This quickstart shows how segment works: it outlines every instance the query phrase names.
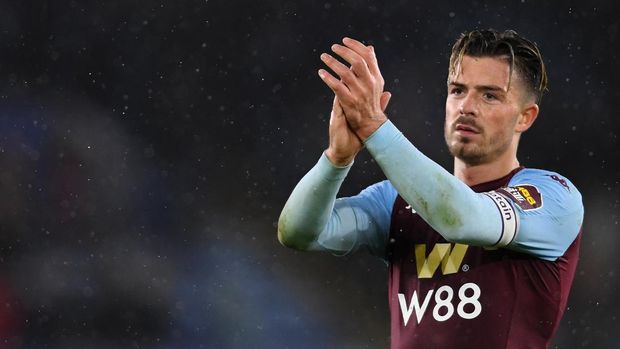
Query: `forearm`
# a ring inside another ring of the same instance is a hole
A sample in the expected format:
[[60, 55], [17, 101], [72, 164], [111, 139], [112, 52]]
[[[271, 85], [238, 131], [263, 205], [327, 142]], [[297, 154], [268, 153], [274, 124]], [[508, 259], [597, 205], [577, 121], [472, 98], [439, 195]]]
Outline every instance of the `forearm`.
[[502, 220], [493, 201], [481, 194], [477, 194], [461, 181], [424, 155], [410, 143], [389, 120], [383, 125], [365, 141], [365, 145], [399, 193], [417, 212], [423, 219], [449, 241], [460, 242], [477, 245], [495, 245], [502, 232]]
[[324, 152], [316, 165], [303, 177], [294, 189], [281, 212], [278, 223], [278, 239], [283, 245], [300, 250], [306, 250], [312, 247], [330, 219], [337, 193], [352, 164], [345, 167], [337, 167], [331, 164]]

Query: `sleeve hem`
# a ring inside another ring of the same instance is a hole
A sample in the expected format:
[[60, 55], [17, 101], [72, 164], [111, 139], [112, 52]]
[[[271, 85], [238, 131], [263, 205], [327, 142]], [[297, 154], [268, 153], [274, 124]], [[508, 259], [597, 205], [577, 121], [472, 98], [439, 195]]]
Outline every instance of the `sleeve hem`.
[[402, 134], [391, 121], [387, 120], [374, 132], [364, 141], [365, 146], [372, 152], [380, 152], [386, 148], [396, 139]]
[[330, 181], [339, 180], [343, 180], [347, 175], [349, 171], [353, 164], [353, 162], [345, 166], [337, 166], [332, 163], [326, 155], [324, 151], [317, 163], [317, 168], [319, 172], [323, 174], [325, 179]]

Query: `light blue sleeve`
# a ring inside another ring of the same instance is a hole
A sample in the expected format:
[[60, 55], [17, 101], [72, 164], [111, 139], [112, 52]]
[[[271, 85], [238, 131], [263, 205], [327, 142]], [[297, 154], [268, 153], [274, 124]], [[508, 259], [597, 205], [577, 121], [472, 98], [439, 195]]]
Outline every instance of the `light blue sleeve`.
[[366, 147], [382, 169], [387, 178], [407, 203], [411, 205], [428, 224], [448, 241], [471, 245], [489, 247], [503, 247], [513, 240], [516, 230], [516, 223], [514, 213], [507, 199], [498, 194], [476, 193], [467, 185], [420, 152], [389, 120], [388, 120], [365, 141]]
[[[476, 193], [464, 183], [427, 157], [411, 144], [393, 124], [388, 120], [365, 141], [365, 145], [403, 199], [412, 206], [423, 219], [448, 241], [491, 248], [507, 248], [531, 254], [543, 259], [553, 261], [563, 254], [579, 232], [583, 218], [583, 208], [579, 192], [569, 181], [554, 173], [540, 170], [522, 170], [513, 177], [509, 187], [485, 193]], [[526, 205], [535, 203], [538, 190], [542, 195], [543, 206], [535, 209]], [[529, 199], [524, 196], [523, 189], [531, 191]]]
[[332, 214], [327, 226], [320, 234], [317, 240], [320, 249], [324, 249], [337, 254], [347, 254], [365, 247], [372, 254], [384, 258], [388, 239], [393, 205], [398, 194], [389, 181], [385, 180], [370, 186], [355, 196], [336, 199]]
[[355, 196], [336, 199], [336, 195], [351, 166], [341, 167], [334, 166], [323, 153], [316, 165], [302, 178], [292, 192], [283, 209], [278, 222], [278, 239], [286, 246], [300, 250], [319, 251], [327, 251], [340, 255], [352, 252], [364, 247], [377, 256], [384, 257], [389, 232], [392, 208], [397, 195], [396, 191], [389, 181], [383, 181], [370, 186]]
[[583, 222], [584, 210], [581, 194], [569, 180], [554, 172], [535, 169], [524, 169], [516, 174], [509, 183], [507, 188], [503, 188], [496, 191], [508, 198], [518, 215], [518, 227], [516, 237], [506, 248], [535, 255], [542, 259], [553, 261], [562, 256], [575, 239], [581, 228]]

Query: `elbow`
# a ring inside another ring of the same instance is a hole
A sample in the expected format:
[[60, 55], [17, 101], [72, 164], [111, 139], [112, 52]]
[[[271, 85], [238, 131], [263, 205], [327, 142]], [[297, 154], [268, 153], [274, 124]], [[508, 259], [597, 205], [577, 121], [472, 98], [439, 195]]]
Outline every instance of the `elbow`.
[[305, 242], [297, 236], [286, 232], [278, 227], [277, 235], [279, 243], [285, 247], [300, 251], [307, 251], [309, 246], [310, 242]]
[[281, 245], [289, 248], [301, 251], [306, 251], [311, 243], [308, 238], [304, 238], [305, 235], [299, 232], [287, 225], [286, 216], [281, 214], [279, 221], [278, 220], [277, 237]]
[[281, 245], [285, 247], [291, 248], [295, 248], [294, 247], [293, 239], [292, 239], [288, 236], [283, 228], [281, 228], [280, 224], [278, 224], [277, 235], [278, 240]]
[[277, 231], [277, 237], [280, 244], [286, 247], [293, 248], [292, 240], [288, 234], [286, 232], [286, 228], [285, 221], [281, 215], [278, 222]]

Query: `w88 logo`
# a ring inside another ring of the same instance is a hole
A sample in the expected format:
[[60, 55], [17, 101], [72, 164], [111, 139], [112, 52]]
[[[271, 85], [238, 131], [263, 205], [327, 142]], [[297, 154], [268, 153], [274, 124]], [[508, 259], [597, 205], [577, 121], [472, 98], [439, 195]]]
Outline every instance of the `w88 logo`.
[[[433, 308], [432, 315], [435, 320], [441, 322], [448, 320], [455, 314], [455, 307], [453, 303], [454, 295], [454, 291], [451, 286], [443, 285], [436, 290], [429, 290], [425, 296], [421, 306], [416, 291], [413, 292], [410, 303], [407, 306], [407, 301], [404, 294], [400, 293], [398, 295], [399, 303], [405, 327], [414, 311], [415, 312], [417, 323], [421, 322], [434, 292], [435, 305]], [[473, 319], [480, 315], [482, 310], [482, 306], [479, 300], [481, 293], [480, 287], [474, 283], [466, 283], [459, 288], [458, 293], [458, 301], [456, 305], [456, 314], [462, 318], [467, 319]], [[466, 309], [467, 304], [471, 306]]]

